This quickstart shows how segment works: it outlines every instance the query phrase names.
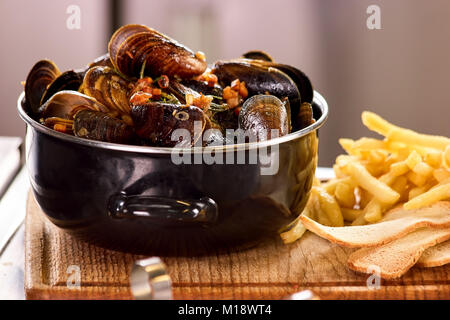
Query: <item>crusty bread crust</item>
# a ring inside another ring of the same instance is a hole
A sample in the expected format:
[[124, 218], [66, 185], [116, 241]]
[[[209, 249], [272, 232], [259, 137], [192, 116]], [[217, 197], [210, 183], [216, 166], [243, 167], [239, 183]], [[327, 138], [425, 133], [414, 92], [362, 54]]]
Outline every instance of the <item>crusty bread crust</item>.
[[351, 254], [348, 259], [348, 264], [349, 268], [355, 271], [365, 273], [373, 273], [374, 267], [378, 268], [380, 277], [386, 279], [392, 279], [400, 277], [408, 271], [419, 259], [424, 251], [428, 248], [450, 239], [450, 228], [440, 229], [423, 228], [415, 231], [406, 236], [381, 246], [372, 248], [363, 248], [356, 251]]
[[418, 261], [416, 265], [420, 267], [433, 267], [442, 266], [450, 262], [450, 240], [426, 249]]
[[428, 227], [433, 228], [450, 228], [450, 201], [440, 201], [430, 206], [415, 210], [404, 210], [401, 206], [390, 210], [380, 222], [375, 224], [360, 226], [332, 227], [324, 226], [305, 216], [300, 217], [302, 224], [310, 231], [330, 241], [338, 244], [342, 246], [353, 248], [358, 247], [373, 247], [383, 245], [400, 238], [420, 228]]

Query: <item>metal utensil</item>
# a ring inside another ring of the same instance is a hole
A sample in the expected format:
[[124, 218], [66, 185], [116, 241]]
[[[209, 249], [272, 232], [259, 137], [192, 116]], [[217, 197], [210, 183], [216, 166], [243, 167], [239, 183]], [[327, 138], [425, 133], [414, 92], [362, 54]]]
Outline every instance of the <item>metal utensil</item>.
[[172, 284], [171, 279], [167, 272], [165, 264], [157, 256], [145, 259], [136, 261], [132, 269], [130, 278], [131, 290], [134, 297], [138, 300], [173, 300], [172, 291]]

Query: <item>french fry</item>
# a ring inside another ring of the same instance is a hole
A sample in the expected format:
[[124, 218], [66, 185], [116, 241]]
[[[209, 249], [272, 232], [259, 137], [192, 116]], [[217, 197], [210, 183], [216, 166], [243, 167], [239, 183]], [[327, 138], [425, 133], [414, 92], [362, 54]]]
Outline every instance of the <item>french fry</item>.
[[448, 199], [450, 198], [450, 182], [433, 188], [422, 194], [410, 200], [404, 204], [404, 208], [408, 210], [415, 209], [430, 205], [438, 201]]
[[372, 223], [374, 223], [382, 219], [382, 205], [378, 199], [374, 198], [368, 204], [364, 210], [364, 218], [367, 222]]
[[387, 136], [387, 134], [393, 129], [397, 127], [393, 125], [374, 113], [366, 111], [365, 110], [362, 114], [362, 121], [365, 126], [371, 130], [376, 132], [380, 134], [380, 135]]
[[351, 208], [355, 205], [355, 201], [354, 188], [353, 188], [348, 184], [344, 182], [341, 182], [336, 185], [336, 188], [334, 194], [336, 199], [341, 206], [342, 207]]
[[423, 134], [420, 134], [411, 130], [397, 127], [392, 127], [389, 132], [385, 135], [387, 139], [394, 141], [398, 141], [402, 142], [406, 144], [415, 145], [442, 150], [444, 150], [450, 143], [450, 139], [442, 136], [435, 136]]
[[448, 170], [450, 170], [450, 145], [448, 145], [445, 149], [445, 150], [442, 157], [443, 166]]
[[440, 166], [442, 162], [442, 152], [435, 150], [429, 150], [424, 156], [424, 160], [426, 163], [432, 167], [436, 168], [440, 167]]
[[422, 162], [422, 159], [418, 152], [414, 150], [414, 151], [411, 152], [405, 162], [412, 171], [415, 167], [417, 165], [421, 162]]
[[339, 227], [344, 225], [342, 213], [339, 206], [334, 197], [330, 195], [323, 189], [319, 187], [314, 187], [318, 197], [321, 210], [324, 211], [332, 226]]
[[439, 182], [446, 180], [448, 178], [450, 178], [450, 171], [445, 169], [446, 168], [437, 168], [439, 169], [435, 169], [432, 174], [433, 174], [433, 177]]
[[427, 180], [427, 177], [416, 173], [416, 172], [411, 171], [406, 175], [409, 180], [410, 181], [417, 186], [420, 187], [426, 184]]
[[342, 208], [341, 209], [341, 210], [344, 220], [351, 222], [355, 221], [362, 213], [363, 215], [363, 210], [356, 209]]
[[361, 187], [365, 189], [371, 193], [382, 202], [388, 204], [394, 203], [401, 197], [398, 193], [385, 184], [381, 182], [374, 177], [360, 164], [356, 162], [352, 161], [347, 164], [347, 169], [352, 177]]
[[424, 176], [428, 178], [432, 173], [433, 172], [433, 168], [425, 162], [421, 161], [423, 162], [418, 163], [412, 170], [416, 173], [422, 176]]

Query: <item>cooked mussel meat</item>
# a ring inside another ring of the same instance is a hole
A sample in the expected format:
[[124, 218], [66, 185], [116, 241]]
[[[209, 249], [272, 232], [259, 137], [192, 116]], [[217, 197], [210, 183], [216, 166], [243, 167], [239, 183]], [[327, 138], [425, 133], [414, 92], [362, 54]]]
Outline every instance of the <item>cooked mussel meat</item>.
[[122, 114], [130, 114], [129, 98], [129, 94], [132, 87], [132, 83], [124, 79], [111, 68], [104, 66], [98, 66], [89, 69], [86, 74], [80, 89], [80, 92], [94, 98], [99, 102], [110, 109], [111, 111], [115, 110]]
[[246, 100], [239, 114], [239, 127], [255, 137], [259, 140], [265, 140], [275, 137], [273, 130], [276, 130], [276, 136], [283, 136], [289, 133], [289, 128], [288, 113], [284, 103], [279, 99], [272, 95], [256, 95]]
[[[147, 141], [152, 145], [157, 146], [172, 147], [178, 144], [178, 146], [192, 146], [196, 141], [200, 139], [207, 124], [208, 120], [202, 110], [194, 106], [189, 106], [155, 102], [151, 102], [141, 105], [136, 105], [132, 107], [131, 114], [137, 135]], [[186, 129], [179, 134], [188, 132], [190, 136], [183, 140], [183, 137], [175, 141], [172, 140], [172, 133], [178, 129]]]
[[134, 137], [134, 130], [123, 121], [112, 117], [102, 112], [89, 110], [82, 110], [76, 113], [73, 123], [73, 131], [76, 136], [89, 139], [115, 143], [130, 143]]
[[178, 77], [184, 79], [188, 79], [201, 74], [205, 71], [207, 65], [205, 61], [195, 55], [191, 50], [172, 39], [160, 33], [155, 30], [142, 25], [126, 25], [117, 30], [113, 35], [109, 43], [108, 48], [112, 64], [121, 73], [130, 77], [139, 77], [142, 68], [145, 67], [145, 74], [153, 76], [164, 75], [171, 77]]
[[49, 84], [53, 82], [61, 73], [57, 66], [51, 61], [47, 60], [41, 60], [34, 65], [30, 71], [27, 77], [25, 85], [25, 103], [29, 110], [33, 114], [37, 114], [39, 109], [41, 105], [41, 99]]

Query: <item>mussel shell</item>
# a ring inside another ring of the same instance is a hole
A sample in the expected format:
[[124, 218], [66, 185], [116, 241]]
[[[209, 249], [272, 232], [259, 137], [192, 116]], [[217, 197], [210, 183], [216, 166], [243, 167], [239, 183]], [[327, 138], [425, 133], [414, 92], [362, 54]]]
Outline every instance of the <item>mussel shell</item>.
[[75, 91], [60, 91], [51, 97], [39, 110], [41, 117], [45, 119], [47, 118], [54, 117], [66, 119], [72, 119], [75, 114], [77, 110], [86, 109], [94, 110], [95, 111], [108, 112], [109, 109], [94, 99], [88, 96]]
[[114, 68], [110, 58], [109, 53], [107, 53], [97, 58], [92, 62], [88, 65], [88, 69], [98, 66], [104, 66], [112, 68]]
[[299, 125], [300, 129], [305, 128], [315, 122], [314, 118], [313, 117], [313, 109], [311, 104], [306, 102], [305, 102], [301, 104], [299, 112], [297, 116], [297, 122]]
[[[182, 146], [185, 147], [192, 146], [197, 140], [201, 138], [204, 129], [208, 121], [202, 110], [194, 106], [187, 106], [155, 102], [151, 102], [145, 104], [133, 106], [131, 111], [131, 115], [133, 120], [135, 129], [138, 136], [150, 142], [151, 145], [169, 147], [179, 146], [180, 141], [172, 141], [172, 133], [178, 129], [185, 129], [190, 133], [191, 141], [183, 141]], [[195, 130], [196, 123], [200, 130]]]
[[206, 62], [197, 58], [191, 50], [172, 39], [160, 33], [153, 29], [140, 25], [126, 25], [117, 30], [113, 35], [109, 43], [108, 48], [112, 63], [119, 72], [130, 77], [138, 77], [145, 62], [145, 74], [153, 76], [166, 75], [170, 77], [178, 77], [183, 79], [187, 79], [201, 74], [205, 71], [207, 66]]
[[43, 95], [49, 84], [53, 82], [61, 73], [57, 66], [51, 61], [47, 60], [41, 60], [36, 63], [32, 68], [29, 73], [26, 80], [25, 87], [25, 98], [26, 104], [29, 109], [33, 114], [37, 114], [39, 109], [41, 105], [41, 100]]
[[260, 140], [271, 139], [272, 135], [271, 130], [273, 129], [278, 130], [278, 136], [283, 136], [289, 133], [288, 113], [282, 101], [276, 97], [271, 95], [256, 95], [246, 100], [241, 109], [239, 116], [239, 128], [244, 130], [255, 136]]
[[124, 79], [120, 76], [112, 69], [108, 67], [97, 66], [88, 70], [84, 78], [80, 91], [85, 94], [96, 99], [99, 102], [111, 110], [116, 110], [123, 114], [129, 114], [131, 109], [130, 108], [128, 96], [132, 86], [131, 82]]
[[47, 100], [51, 98], [56, 92], [67, 90], [78, 91], [78, 90], [82, 83], [84, 75], [84, 71], [78, 71], [70, 70], [65, 72], [60, 75], [48, 86], [43, 95], [40, 102], [40, 105], [44, 104]]
[[132, 127], [128, 126], [124, 121], [109, 116], [103, 112], [88, 110], [82, 110], [75, 115], [73, 126], [73, 131], [76, 136], [88, 139], [116, 143], [129, 143], [133, 140], [134, 134]]
[[244, 57], [242, 58], [251, 59], [262, 60], [264, 61], [273, 62], [273, 58], [267, 53], [263, 51], [257, 50], [253, 50], [247, 52], [242, 55]]
[[289, 76], [277, 69], [258, 64], [253, 64], [251, 60], [237, 60], [233, 61], [220, 61], [215, 64], [212, 70], [213, 73], [217, 76], [222, 87], [229, 85], [233, 80], [238, 79], [242, 82], [244, 80], [250, 96], [269, 93], [271, 95], [281, 98], [288, 97], [292, 106], [299, 103], [301, 98], [300, 93], [295, 83]]
[[199, 97], [200, 93], [178, 81], [173, 80], [175, 81], [170, 81], [169, 86], [167, 89], [169, 93], [170, 93], [178, 99], [181, 103], [185, 104], [186, 102], [186, 96], [187, 94], [192, 95], [195, 97]]

